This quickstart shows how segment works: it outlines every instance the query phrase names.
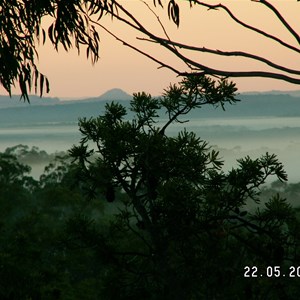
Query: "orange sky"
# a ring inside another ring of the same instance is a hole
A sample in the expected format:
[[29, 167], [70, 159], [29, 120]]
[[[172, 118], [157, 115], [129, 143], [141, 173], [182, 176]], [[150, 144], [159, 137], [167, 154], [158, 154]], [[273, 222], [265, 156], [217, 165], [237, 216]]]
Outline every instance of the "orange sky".
[[[67, 53], [61, 48], [57, 54], [49, 43], [39, 48], [40, 57], [39, 62], [40, 71], [46, 74], [50, 80], [51, 88], [49, 96], [80, 98], [90, 96], [97, 96], [112, 88], [120, 88], [130, 93], [141, 91], [145, 91], [158, 96], [165, 87], [178, 81], [174, 73], [165, 69], [157, 69], [158, 65], [145, 57], [124, 46], [109, 36], [103, 30], [99, 29], [101, 41], [101, 58], [94, 66], [87, 60], [84, 49], [79, 57], [74, 49]], [[292, 68], [300, 69], [300, 56], [289, 51], [238, 26], [222, 11], [208, 11], [203, 8], [197, 8], [189, 9], [188, 4], [181, 0], [181, 24], [179, 29], [166, 18], [167, 10], [156, 8], [172, 39], [194, 45], [223, 50], [242, 50], [265, 56], [273, 61]], [[221, 2], [229, 6], [239, 18], [279, 36], [286, 41], [296, 46], [296, 42], [274, 17], [272, 13], [261, 4], [248, 0], [221, 1]], [[118, 22], [111, 22], [109, 17], [102, 21], [110, 29], [121, 37], [130, 41], [145, 51], [175, 66], [185, 67], [171, 55], [158, 46], [155, 47], [149, 43], [136, 40], [136, 37], [143, 37], [138, 33], [134, 33]], [[236, 58], [224, 59], [209, 55], [197, 54], [194, 58], [207, 65], [231, 70], [270, 70], [264, 66]], [[279, 81], [257, 78], [247, 79], [234, 79], [240, 91], [263, 90], [300, 90], [300, 86], [296, 86]], [[157, 33], [163, 35], [154, 16], [140, 0], [125, 0], [123, 5], [134, 12], [139, 19]], [[300, 3], [295, 0], [284, 0], [280, 1], [271, 1], [286, 17], [293, 26], [300, 32], [299, 15]], [[207, 1], [211, 4], [218, 4], [220, 1]], [[4, 90], [0, 89], [1, 94], [5, 94]], [[152, 5], [152, 0], [147, 2]], [[17, 88], [13, 93], [18, 93]]]

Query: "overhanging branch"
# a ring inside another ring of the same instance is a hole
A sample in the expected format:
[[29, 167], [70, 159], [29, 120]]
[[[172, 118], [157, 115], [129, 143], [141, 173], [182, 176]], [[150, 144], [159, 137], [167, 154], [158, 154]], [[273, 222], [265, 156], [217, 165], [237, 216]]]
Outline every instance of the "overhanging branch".
[[[190, 70], [194, 74], [198, 73], [203, 75], [203, 73], [215, 76], [230, 77], [257, 77], [281, 80], [294, 84], [300, 84], [300, 78], [276, 72], [271, 72], [258, 70], [242, 71], [220, 70], [209, 66], [200, 62], [196, 61], [181, 53], [178, 49], [184, 49], [199, 52], [210, 53], [215, 55], [228, 56], [236, 56], [248, 58], [254, 61], [261, 62], [279, 71], [295, 75], [300, 75], [300, 70], [291, 69], [275, 63], [261, 56], [241, 51], [224, 51], [211, 49], [204, 47], [197, 47], [177, 42], [171, 40], [157, 14], [147, 5], [150, 10], [156, 17], [164, 32], [165, 37], [157, 36], [148, 29], [133, 15], [125, 7], [116, 1], [115, 5], [122, 14], [122, 15], [106, 11], [119, 21], [126, 24], [133, 29], [140, 33], [144, 34], [147, 38], [139, 38], [137, 39], [158, 43], [174, 55], [180, 60], [185, 63]], [[212, 5], [198, 0], [194, 0], [193, 3], [207, 8], [216, 10], [220, 9], [225, 10], [230, 17], [238, 24], [280, 44], [286, 48], [298, 53], [300, 53], [300, 49], [291, 45], [272, 35], [258, 28], [252, 26], [242, 21], [235, 16], [228, 7], [221, 4]], [[120, 42], [156, 62], [162, 67], [168, 68], [178, 75], [189, 75], [190, 73], [186, 71], [180, 71], [171, 66], [164, 63], [153, 56], [128, 43], [115, 35], [102, 25], [97, 23], [100, 26]], [[255, 2], [260, 2], [268, 6], [276, 15], [280, 21], [297, 40], [299, 37], [296, 33], [276, 9], [266, 1], [254, 1]]]
[[209, 9], [218, 10], [216, 9], [220, 8], [226, 11], [231, 18], [238, 24], [265, 37], [275, 41], [282, 45], [283, 46], [289, 49], [299, 53], [299, 48], [293, 46], [283, 41], [277, 37], [266, 32], [260, 29], [250, 25], [242, 21], [235, 16], [229, 9], [229, 8], [221, 4], [213, 5], [202, 2], [197, 0], [193, 0], [193, 2], [201, 6], [207, 7]]
[[[211, 49], [204, 47], [198, 47], [180, 43], [168, 39], [168, 40], [162, 38], [156, 37], [156, 40], [149, 39], [143, 38], [137, 38], [137, 39], [161, 44], [165, 43], [176, 46], [180, 48], [198, 52], [209, 53], [217, 55], [226, 56], [236, 56], [248, 58], [258, 61], [262, 62], [274, 68], [291, 74], [300, 75], [300, 70], [291, 69], [272, 62], [269, 60], [263, 57], [249, 53], [241, 51], [224, 51]], [[299, 48], [299, 52], [300, 54], [300, 50]]]
[[294, 37], [297, 41], [299, 45], [300, 43], [300, 37], [297, 33], [289, 24], [281, 14], [272, 4], [265, 0], [252, 0], [252, 1], [261, 3], [268, 7], [276, 16], [280, 21]]

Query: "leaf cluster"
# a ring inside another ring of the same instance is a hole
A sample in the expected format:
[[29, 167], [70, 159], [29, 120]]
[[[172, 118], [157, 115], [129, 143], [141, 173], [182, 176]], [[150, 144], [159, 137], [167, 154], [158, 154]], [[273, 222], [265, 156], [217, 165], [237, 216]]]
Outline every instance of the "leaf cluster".
[[[15, 0], [11, 1], [6, 0], [1, 2], [0, 7], [0, 58], [1, 62], [0, 73], [0, 82], [11, 96], [11, 88], [17, 80], [19, 84], [21, 92], [21, 97], [25, 100], [29, 101], [28, 93], [31, 92], [31, 88], [34, 87], [36, 94], [38, 89], [41, 97], [45, 88], [48, 93], [50, 88], [48, 78], [38, 70], [35, 60], [38, 56], [36, 45], [42, 40], [43, 45], [48, 37], [57, 51], [60, 44], [67, 51], [74, 45], [79, 52], [82, 46], [86, 48], [87, 57], [91, 56], [92, 62], [95, 63], [99, 57], [99, 46], [100, 38], [95, 28], [91, 23], [91, 16], [96, 15], [101, 18], [105, 10], [113, 11], [114, 2], [107, 0], [71, 1], [59, 0], [61, 1], [49, 0], [39, 1]], [[54, 20], [47, 30], [42, 27], [42, 17], [50, 15]]]
[[232, 197], [236, 197], [236, 195], [240, 195], [243, 198], [240, 198], [241, 203], [245, 203], [248, 197], [255, 201], [259, 202], [259, 198], [260, 192], [258, 188], [264, 184], [269, 176], [275, 175], [277, 179], [283, 182], [287, 181], [287, 175], [283, 167], [282, 163], [279, 162], [275, 154], [269, 154], [268, 152], [260, 158], [252, 160], [248, 155], [244, 158], [238, 160], [239, 168], [231, 170], [228, 175], [229, 190], [229, 194], [235, 195]]
[[[131, 104], [131, 110], [135, 115], [132, 121], [125, 119], [127, 114], [125, 107], [120, 104], [112, 102], [106, 105], [106, 110], [103, 116], [89, 119], [80, 119], [79, 126], [83, 137], [80, 145], [72, 148], [69, 153], [82, 164], [88, 174], [90, 163], [88, 159], [95, 150], [98, 156], [97, 165], [105, 165], [112, 175], [112, 185], [118, 184], [127, 191], [135, 186], [137, 190], [146, 184], [145, 171], [151, 173], [151, 167], [158, 176], [156, 180], [165, 181], [173, 176], [188, 176], [189, 180], [197, 179], [206, 167], [211, 164], [219, 168], [222, 164], [217, 157], [217, 152], [213, 151], [209, 154], [205, 154], [209, 149], [208, 145], [194, 134], [183, 131], [179, 133], [177, 137], [167, 137], [164, 132], [173, 122], [182, 122], [178, 119], [193, 109], [206, 105], [223, 105], [227, 102], [231, 103], [235, 102], [234, 94], [236, 90], [232, 83], [222, 82], [217, 83], [212, 80], [197, 76], [185, 78], [179, 85], [171, 85], [161, 98], [153, 98], [145, 92], [134, 94]], [[166, 113], [169, 120], [161, 127], [157, 126], [158, 117]], [[87, 146], [89, 141], [95, 142], [96, 149], [88, 150]], [[133, 175], [134, 181], [130, 184], [127, 179]], [[220, 93], [225, 96], [220, 98]], [[173, 157], [177, 157], [175, 162]]]

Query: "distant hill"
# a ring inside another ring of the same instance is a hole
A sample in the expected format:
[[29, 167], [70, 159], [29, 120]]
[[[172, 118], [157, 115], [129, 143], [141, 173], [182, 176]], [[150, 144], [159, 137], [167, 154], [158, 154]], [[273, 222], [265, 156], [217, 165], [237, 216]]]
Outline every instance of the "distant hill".
[[[35, 124], [59, 122], [76, 123], [80, 117], [86, 117], [97, 116], [103, 113], [105, 109], [105, 103], [113, 101], [122, 101], [122, 104], [129, 107], [132, 96], [119, 89], [113, 89], [98, 97], [70, 101], [62, 101], [57, 98], [40, 98], [36, 96], [30, 96], [31, 104], [25, 103], [19, 101], [19, 96], [14, 96], [10, 99], [8, 96], [7, 98], [0, 97], [0, 126], [9, 126], [15, 124]], [[225, 112], [220, 108], [216, 108], [209, 106], [203, 106], [202, 108], [191, 111], [187, 118], [224, 118], [262, 116], [293, 117], [300, 117], [300, 97], [288, 95], [290, 94], [245, 93], [237, 96], [241, 101], [234, 105], [225, 105]], [[9, 107], [5, 106], [6, 101], [14, 106]], [[133, 112], [128, 112], [130, 118]]]
[[116, 89], [112, 89], [101, 95], [98, 99], [103, 100], [109, 101], [116, 100], [131, 100], [132, 98], [132, 96], [123, 91], [123, 90], [115, 88]]
[[20, 99], [20, 95], [13, 95], [10, 97], [6, 95], [0, 95], [0, 109], [2, 108], [15, 107], [28, 107], [28, 105], [32, 106], [35, 105], [42, 105], [40, 106], [57, 104], [60, 102], [59, 98], [41, 97], [34, 95], [30, 95], [29, 97], [30, 101], [30, 105], [27, 101], [24, 101], [24, 99]]
[[212, 117], [230, 117], [253, 116], [266, 116], [289, 117], [293, 117], [300, 116], [300, 97], [292, 96], [288, 94], [276, 94], [257, 93], [253, 94], [241, 94], [236, 97], [240, 101], [233, 105], [225, 105], [225, 112], [222, 111], [222, 109], [215, 109], [208, 106], [204, 107], [198, 114], [196, 111], [192, 111], [192, 115], [206, 116], [210, 115]]
[[116, 89], [112, 89], [97, 97], [87, 98], [78, 100], [74, 100], [60, 101], [65, 104], [82, 103], [92, 102], [105, 101], [130, 101], [132, 98], [133, 97], [121, 89], [115, 88]]
[[272, 90], [270, 91], [262, 92], [254, 91], [241, 93], [244, 95], [289, 95], [295, 97], [300, 97], [300, 90], [289, 91]]
[[[122, 101], [125, 106], [129, 106], [131, 98], [133, 97], [120, 89], [113, 89], [98, 97], [79, 100], [74, 100], [62, 101], [57, 98], [40, 98], [36, 96], [30, 97], [30, 104], [19, 101], [20, 96], [15, 96], [11, 98], [7, 97], [0, 100], [5, 101], [9, 100], [12, 105], [10, 106], [0, 105], [0, 124], [3, 126], [9, 126], [17, 124], [34, 124], [57, 123], [71, 123], [78, 122], [79, 117], [86, 117], [97, 116], [105, 111], [105, 103], [113, 101]], [[45, 100], [43, 103], [39, 104], [41, 100]]]
[[30, 101], [29, 105], [24, 99], [20, 99], [20, 95], [13, 95], [10, 97], [7, 95], [0, 95], [0, 109], [5, 108], [25, 107], [32, 106], [39, 106], [61, 104], [68, 104], [93, 102], [104, 101], [130, 101], [133, 97], [121, 89], [114, 88], [97, 97], [87, 98], [76, 100], [62, 100], [58, 98], [45, 97], [41, 97], [34, 95], [29, 96]]

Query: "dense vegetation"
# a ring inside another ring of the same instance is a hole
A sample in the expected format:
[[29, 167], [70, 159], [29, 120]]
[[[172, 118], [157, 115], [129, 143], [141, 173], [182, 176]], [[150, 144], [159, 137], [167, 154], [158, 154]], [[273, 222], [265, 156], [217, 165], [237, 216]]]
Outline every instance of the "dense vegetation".
[[[171, 85], [159, 99], [144, 93], [135, 94], [131, 103], [131, 111], [134, 115], [133, 119], [125, 119], [127, 111], [122, 105], [114, 102], [107, 104], [105, 114], [96, 118], [79, 120], [79, 127], [82, 137], [80, 144], [72, 147], [67, 156], [58, 157], [48, 165], [38, 181], [29, 176], [30, 167], [24, 163], [27, 158], [48, 156], [37, 148], [22, 146], [13, 147], [0, 154], [0, 201], [1, 209], [0, 240], [0, 299], [8, 299], [217, 299], [296, 299], [300, 291], [297, 279], [288, 275], [299, 276], [289, 268], [300, 264], [299, 249], [300, 228], [298, 208], [290, 206], [284, 195], [299, 198], [299, 184], [286, 184], [287, 177], [282, 165], [272, 153], [253, 160], [248, 157], [239, 160], [239, 167], [224, 174], [218, 154], [192, 132], [182, 131], [176, 136], [168, 136], [165, 131], [175, 122], [185, 123], [185, 117], [191, 110], [210, 105], [220, 109], [236, 101], [234, 84], [226, 81], [216, 82], [204, 76], [185, 79], [177, 85]], [[269, 187], [263, 186], [268, 176], [275, 176], [276, 181]], [[168, 115], [165, 124], [158, 123], [162, 115]], [[277, 277], [279, 268], [286, 277]], [[247, 273], [246, 265], [252, 268]], [[252, 278], [244, 275], [259, 275]]]

